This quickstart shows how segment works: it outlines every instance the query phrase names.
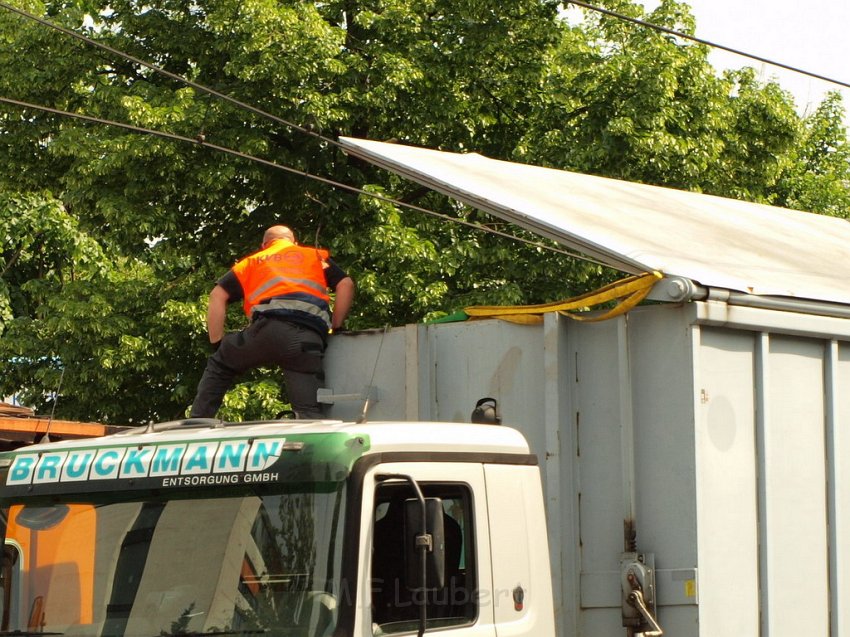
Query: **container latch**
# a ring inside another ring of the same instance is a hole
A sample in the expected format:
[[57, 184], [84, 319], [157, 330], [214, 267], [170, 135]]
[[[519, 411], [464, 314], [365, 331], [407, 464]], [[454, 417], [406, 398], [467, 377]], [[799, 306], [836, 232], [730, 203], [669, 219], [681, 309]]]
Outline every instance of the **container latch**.
[[622, 593], [622, 625], [627, 628], [629, 636], [641, 634], [645, 637], [661, 637], [664, 633], [656, 619], [655, 572], [654, 563], [654, 554], [628, 552], [622, 554], [620, 562]]

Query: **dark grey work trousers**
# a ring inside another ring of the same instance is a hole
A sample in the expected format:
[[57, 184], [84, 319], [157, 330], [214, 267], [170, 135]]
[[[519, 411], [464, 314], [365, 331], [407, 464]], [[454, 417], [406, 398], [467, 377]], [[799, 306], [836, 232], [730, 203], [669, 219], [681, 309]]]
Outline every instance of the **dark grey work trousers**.
[[277, 366], [282, 369], [289, 399], [297, 418], [322, 418], [322, 410], [316, 398], [323, 366], [324, 344], [322, 337], [315, 331], [301, 325], [277, 318], [258, 316], [245, 330], [225, 335], [218, 350], [209, 358], [191, 409], [191, 417], [215, 417], [225, 394], [235, 382], [238, 376], [251, 369], [266, 366]]

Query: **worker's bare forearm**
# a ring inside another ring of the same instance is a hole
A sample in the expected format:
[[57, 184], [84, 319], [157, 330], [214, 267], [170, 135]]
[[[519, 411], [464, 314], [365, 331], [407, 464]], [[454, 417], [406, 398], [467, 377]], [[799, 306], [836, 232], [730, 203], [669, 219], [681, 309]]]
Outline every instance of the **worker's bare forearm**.
[[210, 343], [217, 343], [223, 338], [227, 304], [229, 296], [227, 292], [220, 286], [216, 286], [210, 293], [207, 317], [207, 326]]
[[339, 282], [335, 289], [335, 300], [333, 309], [332, 324], [332, 329], [340, 329], [344, 324], [353, 303], [355, 290], [355, 286], [354, 282], [350, 277], [346, 277]]

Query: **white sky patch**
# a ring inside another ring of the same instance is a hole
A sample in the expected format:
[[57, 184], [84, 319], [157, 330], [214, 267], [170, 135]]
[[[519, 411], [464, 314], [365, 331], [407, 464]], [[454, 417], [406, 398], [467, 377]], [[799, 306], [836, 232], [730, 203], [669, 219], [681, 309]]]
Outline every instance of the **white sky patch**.
[[[693, 0], [688, 3], [696, 20], [696, 36], [705, 40], [843, 82], [850, 83], [850, 74], [846, 62], [850, 57], [850, 39], [845, 35], [850, 19], [850, 3], [833, 0], [814, 0], [801, 4], [795, 0]], [[784, 69], [715, 48], [708, 57], [717, 70], [754, 67], [763, 81], [773, 80], [793, 95], [798, 112], [803, 115], [812, 113], [828, 92], [839, 90], [843, 95], [845, 110], [850, 106], [850, 90], [833, 83]], [[642, 4], [650, 11], [658, 6], [657, 0], [645, 0]]]

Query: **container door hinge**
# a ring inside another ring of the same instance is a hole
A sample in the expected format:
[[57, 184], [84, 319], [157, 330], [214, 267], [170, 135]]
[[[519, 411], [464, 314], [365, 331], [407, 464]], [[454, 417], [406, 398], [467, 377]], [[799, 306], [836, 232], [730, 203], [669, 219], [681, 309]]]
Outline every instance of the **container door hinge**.
[[627, 628], [629, 637], [641, 634], [645, 637], [659, 637], [663, 635], [663, 631], [656, 619], [656, 607], [654, 554], [628, 552], [622, 554], [620, 564], [622, 591], [622, 625]]

